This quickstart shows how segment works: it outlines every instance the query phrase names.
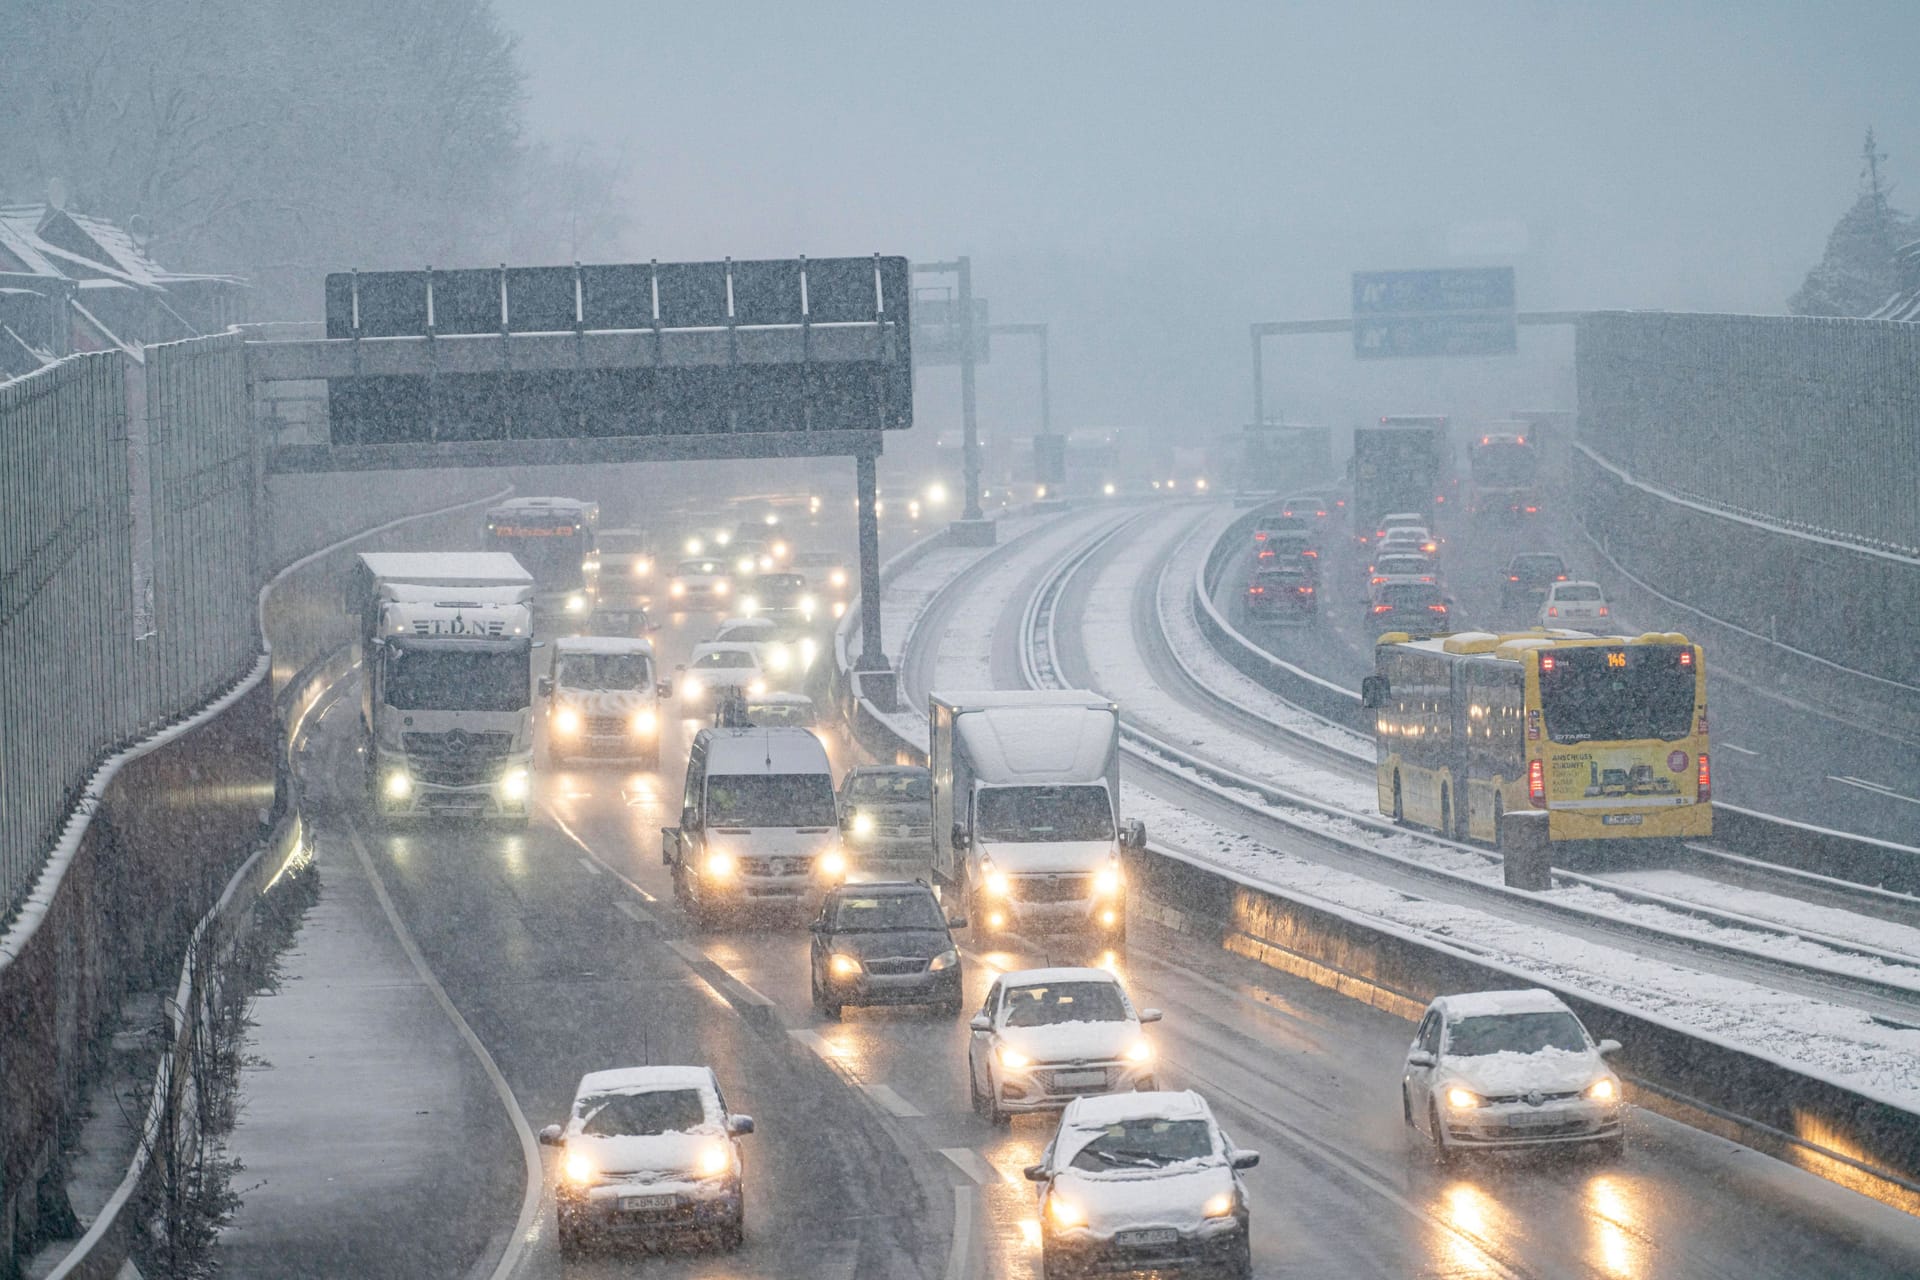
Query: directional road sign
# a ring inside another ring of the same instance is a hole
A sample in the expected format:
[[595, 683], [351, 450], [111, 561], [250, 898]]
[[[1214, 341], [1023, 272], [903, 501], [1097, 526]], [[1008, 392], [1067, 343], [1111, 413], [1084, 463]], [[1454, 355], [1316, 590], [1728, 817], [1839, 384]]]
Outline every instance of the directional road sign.
[[1512, 267], [1353, 273], [1352, 298], [1354, 349], [1357, 358], [1375, 358], [1511, 354], [1517, 349], [1515, 286]]

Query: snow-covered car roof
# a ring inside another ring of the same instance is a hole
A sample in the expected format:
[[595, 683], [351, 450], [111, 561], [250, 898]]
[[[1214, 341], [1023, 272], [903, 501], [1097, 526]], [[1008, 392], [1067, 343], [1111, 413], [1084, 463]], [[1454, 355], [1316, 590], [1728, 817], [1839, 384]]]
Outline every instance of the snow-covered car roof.
[[1078, 1097], [1072, 1100], [1065, 1109], [1061, 1122], [1062, 1127], [1095, 1128], [1137, 1119], [1162, 1118], [1172, 1120], [1211, 1120], [1212, 1114], [1206, 1102], [1196, 1091], [1186, 1090], [1121, 1093]]
[[830, 765], [824, 747], [816, 736], [805, 728], [790, 726], [701, 730], [708, 743], [708, 776], [725, 775], [773, 775], [811, 773], [830, 774]]
[[719, 653], [744, 654], [753, 660], [755, 666], [759, 666], [758, 649], [754, 644], [737, 641], [707, 641], [695, 645], [689, 659], [689, 667], [707, 655]]
[[1547, 989], [1532, 989], [1470, 993], [1441, 996], [1435, 1002], [1452, 1018], [1543, 1012], [1570, 1012], [1562, 1000]]
[[643, 638], [611, 636], [560, 636], [553, 639], [556, 653], [563, 655], [573, 653], [607, 655], [641, 654], [652, 657], [654, 650], [651, 640]]
[[679, 1088], [712, 1089], [715, 1083], [710, 1068], [698, 1066], [666, 1066], [654, 1065], [603, 1070], [589, 1073], [582, 1077], [576, 1090], [576, 1098], [606, 1093], [641, 1092]]
[[1121, 985], [1117, 976], [1109, 970], [1092, 967], [1049, 967], [1005, 972], [1000, 979], [1003, 988], [1071, 982], [1100, 982]]

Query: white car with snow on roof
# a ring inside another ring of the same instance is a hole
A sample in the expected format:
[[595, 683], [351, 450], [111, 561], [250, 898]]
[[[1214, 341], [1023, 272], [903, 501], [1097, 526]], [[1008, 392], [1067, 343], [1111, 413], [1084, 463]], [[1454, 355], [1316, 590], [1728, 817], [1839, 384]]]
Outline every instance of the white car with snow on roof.
[[1574, 1013], [1556, 996], [1542, 989], [1441, 996], [1430, 1004], [1408, 1051], [1402, 1085], [1404, 1118], [1409, 1126], [1425, 1134], [1443, 1164], [1466, 1150], [1527, 1147], [1571, 1143], [1596, 1145], [1605, 1155], [1618, 1156], [1624, 1144], [1622, 1085], [1604, 1059], [1621, 1048], [1615, 1040], [1594, 1041]]
[[1058, 1130], [1037, 1164], [1024, 1170], [1027, 1179], [1040, 1184], [1041, 1277], [1045, 1280], [1091, 1273], [1178, 1270], [1183, 1276], [1203, 1268], [1235, 1279], [1251, 1276], [1250, 1212], [1240, 1172], [1258, 1164], [1259, 1153], [1234, 1147], [1199, 1094], [1188, 1091], [1139, 1093], [1076, 1099], [1063, 1113]]
[[563, 636], [553, 640], [550, 672], [539, 680], [539, 691], [547, 706], [549, 759], [558, 764], [577, 757], [637, 760], [657, 766], [660, 752], [660, 698], [671, 691], [656, 683], [653, 645], [646, 639], [599, 636]]
[[1012, 1113], [1060, 1109], [1079, 1096], [1154, 1088], [1155, 1048], [1140, 1028], [1161, 1018], [1159, 1009], [1136, 1010], [1117, 976], [1105, 969], [1060, 967], [1006, 972], [990, 985], [980, 1012], [970, 1022], [968, 1073], [972, 1108], [995, 1124], [1005, 1123]]
[[647, 1066], [592, 1072], [580, 1079], [566, 1125], [548, 1125], [539, 1135], [541, 1143], [560, 1148], [556, 1210], [561, 1256], [574, 1257], [589, 1240], [706, 1233], [730, 1251], [743, 1240], [744, 1208], [738, 1138], [754, 1131], [752, 1117], [728, 1113], [713, 1070], [702, 1066]]
[[735, 687], [745, 696], [756, 696], [767, 691], [768, 685], [756, 645], [741, 641], [710, 641], [695, 645], [688, 662], [679, 669], [677, 690], [684, 714], [703, 713], [714, 705], [716, 691]]

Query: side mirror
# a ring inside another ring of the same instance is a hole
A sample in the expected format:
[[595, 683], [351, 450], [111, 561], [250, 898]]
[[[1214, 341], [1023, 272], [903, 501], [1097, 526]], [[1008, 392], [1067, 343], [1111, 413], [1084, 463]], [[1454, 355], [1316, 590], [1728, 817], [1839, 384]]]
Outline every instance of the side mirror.
[[1162, 1010], [1155, 1008], [1144, 1008], [1138, 1012], [1138, 1020], [1142, 1025], [1160, 1022], [1164, 1016]]
[[539, 1131], [538, 1140], [542, 1145], [555, 1146], [562, 1145], [563, 1139], [563, 1131], [561, 1126], [557, 1124], [549, 1124]]
[[1035, 1164], [1024, 1168], [1023, 1173], [1026, 1180], [1036, 1183], [1044, 1183], [1050, 1181], [1050, 1176], [1042, 1165]]
[[1603, 1056], [1609, 1056], [1619, 1053], [1623, 1047], [1619, 1041], [1611, 1039], [1602, 1039], [1597, 1046], [1598, 1052]]
[[681, 830], [683, 834], [687, 832], [697, 832], [700, 826], [698, 814], [695, 809], [690, 806], [683, 809], [681, 816]]
[[970, 834], [966, 826], [961, 823], [953, 823], [950, 834], [950, 843], [954, 849], [966, 849], [970, 843]]
[[1363, 678], [1361, 686], [1361, 702], [1364, 709], [1376, 709], [1385, 705], [1386, 700], [1390, 695], [1390, 685], [1387, 677], [1376, 675]]
[[992, 1022], [990, 1017], [984, 1014], [977, 1014], [969, 1022], [969, 1029], [975, 1032], [987, 1032], [992, 1030]]
[[807, 928], [809, 933], [817, 935], [826, 931], [826, 926], [824, 920], [816, 919], [808, 923]]
[[1138, 819], [1130, 819], [1123, 824], [1121, 839], [1123, 846], [1137, 850], [1145, 850], [1147, 841], [1146, 830], [1143, 822]]
[[957, 929], [966, 928], [968, 925], [967, 917], [963, 915], [949, 915], [946, 920], [947, 927], [950, 929]]
[[550, 699], [554, 692], [554, 682], [552, 678], [547, 676], [543, 676], [538, 679], [537, 685], [539, 696]]
[[1429, 1068], [1436, 1065], [1435, 1055], [1429, 1051], [1422, 1049], [1414, 1049], [1409, 1054], [1407, 1059], [1408, 1065], [1416, 1067]]
[[662, 699], [671, 699], [674, 695], [674, 686], [672, 681], [662, 679], [655, 684], [655, 697]]
[[728, 1117], [726, 1127], [728, 1134], [735, 1137], [749, 1135], [755, 1132], [755, 1123], [754, 1118], [748, 1115], [735, 1114]]
[[1230, 1164], [1232, 1169], [1237, 1170], [1249, 1169], [1257, 1166], [1260, 1161], [1260, 1152], [1249, 1150], [1237, 1150], [1230, 1156]]

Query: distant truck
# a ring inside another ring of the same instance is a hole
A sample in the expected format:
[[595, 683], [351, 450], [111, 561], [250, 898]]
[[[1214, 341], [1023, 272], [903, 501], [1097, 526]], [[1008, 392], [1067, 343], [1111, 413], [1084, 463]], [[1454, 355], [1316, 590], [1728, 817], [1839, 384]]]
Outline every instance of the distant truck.
[[1383, 416], [1378, 423], [1355, 428], [1350, 473], [1354, 492], [1352, 512], [1354, 538], [1364, 544], [1373, 541], [1380, 516], [1394, 512], [1417, 512], [1427, 517], [1427, 527], [1434, 529], [1455, 480], [1448, 421], [1444, 415]]
[[534, 586], [532, 607], [540, 620], [558, 620], [569, 630], [581, 629], [597, 600], [600, 563], [596, 540], [599, 511], [598, 503], [562, 497], [522, 497], [493, 506], [485, 514], [486, 549], [514, 556], [531, 574]]
[[361, 667], [366, 786], [372, 811], [387, 819], [446, 814], [495, 819], [523, 827], [529, 818], [532, 752], [532, 578], [513, 556], [500, 553], [402, 553], [362, 553], [353, 569], [347, 608], [359, 619], [356, 655]]
[[941, 893], [983, 934], [1077, 934], [1121, 946], [1126, 934], [1126, 899], [1121, 850], [1145, 847], [1144, 825], [1119, 820], [1119, 707], [1109, 699], [1084, 691], [931, 694], [932, 870]]

